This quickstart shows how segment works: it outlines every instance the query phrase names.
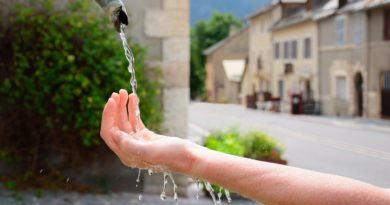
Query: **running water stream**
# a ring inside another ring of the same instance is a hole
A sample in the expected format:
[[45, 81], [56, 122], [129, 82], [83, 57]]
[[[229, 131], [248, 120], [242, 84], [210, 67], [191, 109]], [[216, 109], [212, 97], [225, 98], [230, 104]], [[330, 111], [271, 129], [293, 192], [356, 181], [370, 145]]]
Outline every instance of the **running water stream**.
[[[128, 43], [126, 36], [126, 31], [125, 33], [126, 25], [121, 23], [120, 27], [120, 31], [119, 35], [122, 41], [123, 46], [125, 53], [126, 58], [129, 64], [128, 66], [128, 70], [130, 74], [130, 83], [133, 94], [137, 95], [137, 83], [135, 69], [135, 59], [132, 51]], [[173, 186], [173, 198], [175, 201], [176, 205], [178, 205], [178, 195], [177, 190], [178, 188], [170, 171], [163, 171], [163, 180], [164, 180], [162, 192], [160, 196], [161, 200], [166, 200], [166, 188], [168, 184], [169, 178]], [[215, 205], [220, 205], [221, 203], [222, 190], [219, 191], [218, 195], [218, 199], [216, 199], [213, 188], [209, 182], [204, 182], [206, 189], [210, 194], [212, 198]], [[136, 102], [137, 106], [136, 115], [136, 134], [144, 129], [141, 122], [140, 112], [138, 104], [140, 102]], [[136, 187], [139, 187], [141, 172], [143, 171], [139, 168], [138, 175], [136, 181]], [[225, 189], [225, 194], [227, 199], [230, 204], [231, 201], [229, 191]], [[154, 170], [150, 169], [146, 171], [148, 171], [148, 175], [152, 175]], [[196, 183], [198, 191], [199, 192], [199, 186], [200, 182], [198, 179]], [[142, 200], [142, 194], [141, 193], [137, 199]], [[198, 192], [196, 198], [200, 196]]]

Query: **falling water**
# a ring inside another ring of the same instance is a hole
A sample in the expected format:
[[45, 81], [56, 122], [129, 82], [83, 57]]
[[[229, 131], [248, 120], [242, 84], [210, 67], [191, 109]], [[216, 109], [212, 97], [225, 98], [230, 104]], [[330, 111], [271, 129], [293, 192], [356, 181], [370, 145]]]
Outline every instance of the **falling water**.
[[231, 203], [232, 201], [232, 199], [231, 199], [229, 190], [225, 189], [224, 189], [226, 197], [228, 201], [228, 203]]
[[196, 193], [196, 199], [199, 199], [200, 183], [200, 181], [198, 178], [196, 181], [197, 192]]
[[[131, 76], [130, 79], [130, 83], [133, 95], [137, 93], [137, 83], [135, 69], [135, 59], [132, 51], [129, 45], [127, 40], [125, 31], [126, 25], [121, 24], [120, 29], [120, 35], [125, 53], [126, 58], [129, 64], [128, 66], [128, 70]], [[163, 190], [160, 196], [161, 199], [164, 200], [166, 199], [166, 195], [165, 191], [168, 183], [168, 179], [169, 177], [173, 185], [174, 199], [177, 205], [178, 205], [178, 201], [177, 186], [172, 176], [172, 172], [166, 171], [164, 173], [164, 181]], [[136, 131], [137, 133], [143, 129], [140, 117], [139, 101], [135, 102], [137, 106], [136, 115]], [[210, 194], [213, 200], [214, 204], [218, 204], [217, 203], [213, 188], [209, 182], [205, 182], [206, 189]], [[138, 171], [138, 176], [136, 182], [136, 187], [138, 187], [140, 182], [141, 168]], [[225, 190], [225, 194], [227, 198], [229, 203], [232, 202], [228, 190]], [[199, 185], [201, 181], [197, 180], [197, 194], [196, 198], [199, 199]], [[147, 174], [151, 175], [153, 174], [153, 170], [149, 169]], [[220, 199], [222, 194], [221, 192], [218, 193], [219, 202], [220, 204]], [[139, 195], [139, 200], [142, 200], [142, 194]]]
[[168, 172], [169, 178], [170, 178], [173, 185], [174, 199], [176, 203], [176, 205], [180, 204], [178, 203], [178, 199], [177, 188], [178, 188], [175, 182], [171, 172]]
[[163, 174], [164, 178], [163, 176], [164, 183], [163, 181], [163, 190], [160, 196], [161, 200], [165, 200], [166, 198], [166, 194], [165, 190], [166, 192], [166, 187], [168, 183], [169, 172], [168, 174], [168, 172], [164, 172]]
[[217, 203], [213, 188], [212, 189], [212, 185], [208, 182], [204, 182], [206, 189], [209, 193], [212, 198], [212, 199], [214, 203], [214, 205], [218, 204]]
[[122, 24], [121, 23], [120, 30], [120, 34], [119, 34], [124, 48], [126, 59], [129, 61], [128, 70], [131, 75], [130, 82], [132, 90], [133, 93], [136, 94], [137, 88], [137, 84], [135, 72], [135, 59], [132, 51], [128, 44], [125, 31], [126, 25]]

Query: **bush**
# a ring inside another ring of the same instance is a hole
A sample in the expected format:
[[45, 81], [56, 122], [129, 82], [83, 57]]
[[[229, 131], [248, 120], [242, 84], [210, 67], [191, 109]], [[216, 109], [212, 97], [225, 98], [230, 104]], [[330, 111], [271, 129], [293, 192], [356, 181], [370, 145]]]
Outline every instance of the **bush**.
[[225, 153], [234, 155], [239, 156], [244, 156], [245, 150], [245, 148], [241, 142], [240, 144], [240, 133], [238, 128], [233, 127], [226, 131], [216, 131], [210, 134], [206, 139], [204, 144], [207, 148]]
[[245, 151], [244, 156], [248, 158], [257, 159], [274, 159], [276, 160], [281, 159], [281, 156], [283, 152], [283, 148], [276, 140], [264, 133], [260, 132], [256, 130], [252, 130], [244, 136], [241, 142], [245, 148]]
[[244, 134], [240, 133], [239, 129], [235, 127], [231, 127], [226, 131], [216, 131], [210, 134], [206, 139], [204, 144], [207, 148], [218, 151], [238, 156], [241, 156], [253, 159], [281, 159], [281, 154], [282, 156], [284, 150], [282, 145], [281, 145], [274, 139], [266, 134], [261, 132], [257, 130], [252, 130], [249, 132]]
[[[18, 156], [26, 167], [35, 169], [39, 164], [46, 163], [52, 168], [50, 157], [54, 155], [63, 157], [58, 168], [73, 166], [79, 160], [88, 161], [89, 156], [94, 154], [101, 141], [99, 135], [101, 112], [106, 101], [113, 91], [117, 91], [121, 88], [130, 88], [129, 83], [130, 75], [127, 70], [127, 65], [122, 46], [113, 27], [109, 23], [106, 17], [91, 11], [91, 4], [96, 4], [92, 1], [78, 0], [71, 1], [64, 10], [54, 8], [52, 0], [35, 0], [33, 5], [41, 5], [34, 8], [20, 5], [16, 6], [7, 22], [3, 22], [0, 28], [0, 134], [0, 149], [4, 156]], [[159, 86], [158, 73], [149, 73], [157, 69], [145, 69], [144, 59], [146, 53], [144, 49], [135, 43], [131, 43], [136, 58], [136, 70], [139, 87], [138, 92], [143, 120], [148, 127], [154, 130], [158, 129], [162, 119], [162, 115], [159, 96], [160, 92]]]

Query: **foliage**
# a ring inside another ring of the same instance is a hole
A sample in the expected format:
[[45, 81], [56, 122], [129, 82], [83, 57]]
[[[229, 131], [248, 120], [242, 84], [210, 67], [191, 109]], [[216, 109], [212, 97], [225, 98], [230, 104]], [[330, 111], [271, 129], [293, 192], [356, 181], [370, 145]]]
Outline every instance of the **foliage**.
[[210, 134], [206, 139], [204, 145], [210, 149], [230, 154], [238, 156], [244, 156], [245, 151], [245, 147], [240, 143], [240, 134], [239, 129], [235, 128], [231, 128], [227, 131], [216, 131]]
[[[127, 62], [124, 56], [123, 49], [114, 29], [109, 23], [106, 16], [102, 16], [91, 9], [91, 4], [95, 5], [94, 1], [74, 0], [63, 9], [55, 8], [52, 0], [33, 0], [34, 7], [23, 5], [17, 5], [7, 20], [0, 25], [0, 92], [1, 96], [0, 105], [0, 145], [3, 157], [10, 156], [20, 156], [23, 160], [23, 165], [36, 170], [37, 166], [52, 167], [51, 162], [60, 160], [57, 169], [68, 168], [80, 161], [90, 161], [89, 157], [93, 156], [101, 141], [99, 135], [101, 112], [106, 101], [113, 91], [117, 91], [121, 88], [129, 88], [129, 81], [130, 75], [127, 70]], [[130, 42], [135, 55], [137, 79], [139, 86], [138, 92], [143, 120], [150, 129], [157, 130], [162, 119], [160, 102], [159, 75], [155, 69], [146, 69], [144, 62], [146, 51], [140, 45]]]
[[238, 156], [243, 156], [248, 158], [257, 159], [281, 159], [281, 156], [284, 150], [282, 146], [274, 139], [266, 134], [261, 132], [257, 130], [252, 130], [249, 132], [244, 134], [240, 133], [238, 128], [233, 127], [225, 131], [216, 131], [210, 134], [206, 139], [204, 145], [209, 148], [218, 151]]
[[241, 142], [245, 148], [245, 151], [244, 156], [248, 158], [257, 159], [281, 159], [281, 156], [283, 152], [283, 148], [277, 141], [266, 134], [258, 131], [257, 130], [253, 130], [248, 133], [242, 138]]
[[205, 84], [205, 77], [206, 73], [205, 68], [205, 57], [203, 54], [204, 50], [215, 44], [225, 38], [229, 35], [229, 31], [232, 26], [234, 27], [241, 28], [242, 24], [238, 19], [231, 14], [215, 12], [213, 12], [212, 17], [209, 21], [199, 21], [191, 31], [191, 68], [190, 77], [191, 99], [200, 98], [204, 98]]

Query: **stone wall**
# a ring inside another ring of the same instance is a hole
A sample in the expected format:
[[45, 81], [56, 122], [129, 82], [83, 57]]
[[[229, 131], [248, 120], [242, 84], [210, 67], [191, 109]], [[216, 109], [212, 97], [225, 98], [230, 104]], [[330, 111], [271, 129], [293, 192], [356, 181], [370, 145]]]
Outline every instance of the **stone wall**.
[[[141, 0], [125, 0], [126, 9], [131, 15], [131, 26], [129, 30], [130, 35], [135, 37], [136, 40], [148, 49], [147, 63], [151, 66], [161, 68], [163, 73], [163, 88], [162, 97], [164, 113], [164, 130], [166, 135], [181, 137], [186, 139], [187, 133], [187, 108], [189, 101], [189, 60], [190, 56], [189, 51], [189, 0]], [[159, 175], [145, 177], [145, 192], [152, 193], [160, 193], [163, 181], [163, 177]], [[179, 187], [185, 187], [187, 180], [186, 178], [176, 177]], [[181, 189], [181, 194], [185, 193], [185, 189]]]

